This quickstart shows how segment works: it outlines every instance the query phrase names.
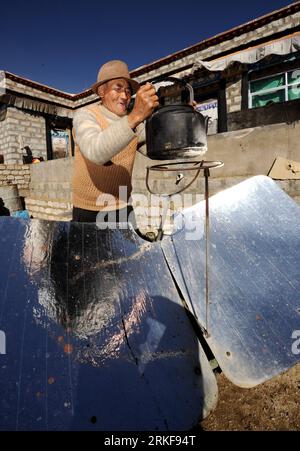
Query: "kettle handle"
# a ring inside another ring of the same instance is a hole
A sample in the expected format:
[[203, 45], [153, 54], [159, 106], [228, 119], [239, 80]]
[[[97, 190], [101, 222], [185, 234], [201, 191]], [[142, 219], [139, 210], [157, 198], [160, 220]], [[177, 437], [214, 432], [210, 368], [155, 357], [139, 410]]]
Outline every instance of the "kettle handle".
[[204, 116], [205, 120], [206, 133], [206, 135], [208, 131], [209, 119], [210, 121], [210, 116]]
[[191, 105], [194, 100], [194, 91], [192, 85], [188, 83], [181, 79], [176, 78], [176, 77], [169, 76], [167, 77], [159, 77], [150, 82], [153, 84], [163, 81], [173, 81], [173, 82], [181, 84], [188, 88], [189, 92], [190, 100]]

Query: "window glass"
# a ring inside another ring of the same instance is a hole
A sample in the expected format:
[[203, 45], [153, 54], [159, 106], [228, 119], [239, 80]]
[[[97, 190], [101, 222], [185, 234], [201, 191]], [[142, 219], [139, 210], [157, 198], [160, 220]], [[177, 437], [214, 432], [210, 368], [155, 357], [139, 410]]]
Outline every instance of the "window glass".
[[282, 90], [278, 90], [271, 93], [266, 94], [254, 95], [252, 98], [252, 106], [253, 108], [258, 107], [260, 107], [268, 105], [272, 103], [276, 103], [285, 101], [285, 91], [283, 88]]
[[53, 159], [64, 158], [68, 157], [69, 155], [69, 135], [68, 130], [62, 130], [54, 129], [56, 130], [51, 130], [52, 149], [53, 155]]
[[300, 69], [298, 69], [288, 72], [288, 84], [300, 83]]
[[300, 84], [296, 85], [292, 85], [294, 86], [288, 88], [288, 100], [293, 100], [300, 99]]
[[254, 81], [250, 83], [250, 91], [251, 93], [277, 88], [285, 85], [285, 78], [284, 74], [280, 74], [273, 77], [269, 77], [261, 80]]

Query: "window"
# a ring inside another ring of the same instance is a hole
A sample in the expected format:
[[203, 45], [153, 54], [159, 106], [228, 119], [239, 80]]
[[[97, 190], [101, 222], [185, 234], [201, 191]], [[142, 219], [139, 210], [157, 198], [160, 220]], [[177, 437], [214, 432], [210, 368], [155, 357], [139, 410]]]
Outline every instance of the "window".
[[46, 119], [46, 128], [47, 150], [47, 159], [49, 160], [61, 158], [65, 158], [70, 157], [74, 155], [74, 143], [71, 132], [72, 128], [72, 120], [68, 118], [61, 117], [55, 116], [48, 116]]
[[292, 100], [300, 99], [300, 68], [294, 70], [285, 72], [268, 77], [250, 81], [249, 86], [249, 108], [253, 108], [262, 107], [270, 104]]
[[52, 155], [53, 159], [61, 158], [65, 158], [69, 156], [71, 154], [70, 150], [69, 135], [69, 131], [67, 130], [63, 130], [53, 129], [51, 131], [52, 151]]

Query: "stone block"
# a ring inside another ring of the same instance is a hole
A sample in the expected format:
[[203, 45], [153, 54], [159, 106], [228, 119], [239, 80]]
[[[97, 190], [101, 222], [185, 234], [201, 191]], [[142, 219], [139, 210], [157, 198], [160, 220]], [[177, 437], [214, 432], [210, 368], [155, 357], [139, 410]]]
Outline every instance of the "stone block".
[[7, 117], [6, 122], [7, 125], [14, 124], [12, 125], [16, 124], [19, 124], [19, 120], [16, 119], [12, 117]]
[[229, 112], [233, 112], [238, 111], [240, 110], [240, 106], [238, 105], [232, 104], [234, 105], [230, 105], [228, 109]]

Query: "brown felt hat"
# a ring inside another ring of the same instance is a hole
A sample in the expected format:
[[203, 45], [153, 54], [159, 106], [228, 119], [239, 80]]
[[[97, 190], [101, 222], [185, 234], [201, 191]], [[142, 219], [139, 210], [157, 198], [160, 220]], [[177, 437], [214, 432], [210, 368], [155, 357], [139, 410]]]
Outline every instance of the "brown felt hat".
[[113, 60], [104, 64], [100, 69], [98, 73], [97, 82], [93, 85], [91, 89], [97, 94], [97, 90], [99, 86], [111, 80], [121, 78], [126, 79], [130, 85], [132, 89], [133, 93], [136, 93], [139, 88], [139, 83], [132, 79], [131, 78], [129, 73], [127, 64], [119, 60]]

